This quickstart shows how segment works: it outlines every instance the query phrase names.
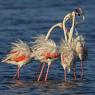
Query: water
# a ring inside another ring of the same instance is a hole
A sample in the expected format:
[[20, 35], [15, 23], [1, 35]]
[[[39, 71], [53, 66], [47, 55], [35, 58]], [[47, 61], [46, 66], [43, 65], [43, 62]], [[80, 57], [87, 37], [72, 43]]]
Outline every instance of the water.
[[[37, 82], [34, 78], [36, 70], [37, 70], [38, 64], [37, 62], [32, 62], [25, 67], [21, 69], [21, 79], [19, 80], [13, 80], [12, 77], [16, 70], [16, 67], [11, 65], [7, 64], [0, 63], [0, 95], [28, 95], [95, 95], [95, 73], [94, 75], [95, 67], [95, 57], [94, 59], [95, 51], [95, 37], [95, 20], [94, 22], [95, 16], [95, 1], [93, 0], [85, 0], [87, 1], [79, 0], [29, 0], [0, 0], [0, 60], [4, 55], [5, 54], [1, 52], [5, 52], [6, 53], [10, 48], [10, 43], [13, 42], [18, 39], [21, 39], [27, 42], [29, 42], [34, 39], [32, 38], [35, 36], [40, 34], [41, 33], [46, 34], [49, 28], [56, 23], [62, 21], [63, 17], [70, 11], [74, 9], [75, 7], [80, 6], [84, 9], [85, 14], [86, 18], [84, 24], [80, 25], [78, 29], [79, 33], [85, 36], [89, 53], [88, 58], [86, 62], [84, 62], [84, 68], [85, 72], [84, 73], [85, 75], [83, 80], [80, 79], [80, 66], [78, 62], [77, 67], [77, 81], [73, 81], [73, 73], [68, 74], [68, 81], [64, 83], [63, 74], [63, 70], [60, 64], [60, 60], [54, 62], [49, 73], [48, 82]], [[63, 37], [63, 32], [59, 29], [55, 29], [51, 36], [57, 43], [59, 42], [61, 37]]]

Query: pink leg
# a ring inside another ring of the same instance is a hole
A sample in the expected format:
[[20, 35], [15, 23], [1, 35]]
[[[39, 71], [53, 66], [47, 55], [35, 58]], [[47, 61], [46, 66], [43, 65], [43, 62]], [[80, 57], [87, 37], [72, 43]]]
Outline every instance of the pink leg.
[[20, 78], [20, 67], [18, 65], [18, 75], [17, 76], [19, 80]]
[[74, 64], [74, 80], [76, 80], [76, 64]]
[[39, 65], [38, 70], [37, 70], [35, 75], [35, 79], [39, 77], [38, 76], [39, 69], [40, 71], [43, 63], [42, 63], [40, 64]]
[[66, 82], [66, 68], [64, 71], [64, 79]]
[[81, 61], [81, 78], [83, 78], [83, 61]]
[[[64, 58], [64, 57], [61, 53], [61, 64], [63, 64], [64, 64]], [[66, 82], [66, 67], [64, 70], [64, 79]], [[63, 69], [64, 67], [64, 65], [63, 65]]]
[[45, 67], [45, 63], [43, 63], [43, 66], [41, 70], [40, 74], [38, 78], [38, 82], [39, 81], [43, 73]]
[[16, 73], [13, 77], [13, 79], [16, 79], [17, 75], [19, 80], [20, 73], [19, 75], [20, 72], [20, 67], [18, 66]]
[[13, 77], [13, 79], [15, 79], [17, 75], [18, 71], [18, 68], [16, 72], [16, 73]]
[[47, 81], [48, 74], [50, 66], [48, 65], [47, 71], [45, 77], [44, 81]]

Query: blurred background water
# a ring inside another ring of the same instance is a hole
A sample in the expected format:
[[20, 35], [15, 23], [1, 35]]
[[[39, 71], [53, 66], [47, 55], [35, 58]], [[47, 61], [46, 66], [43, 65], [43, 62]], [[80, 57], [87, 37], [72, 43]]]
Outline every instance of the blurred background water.
[[[84, 62], [84, 73], [85, 75], [83, 80], [80, 79], [80, 66], [78, 61], [77, 63], [77, 81], [73, 81], [73, 73], [68, 74], [68, 81], [64, 82], [63, 76], [64, 78], [63, 70], [60, 64], [60, 60], [54, 62], [49, 73], [48, 82], [38, 82], [34, 80], [35, 73], [38, 67], [38, 62], [32, 62], [25, 67], [21, 69], [21, 79], [19, 80], [13, 80], [12, 77], [16, 71], [16, 67], [9, 64], [0, 63], [0, 95], [28, 95], [95, 95], [95, 72], [94, 74], [95, 68], [95, 20], [95, 0], [84, 0], [86, 1], [80, 0], [0, 0], [0, 59], [2, 59], [5, 54], [1, 52], [3, 52], [8, 53], [6, 52], [10, 50], [11, 44], [9, 43], [16, 41], [17, 39], [21, 39], [26, 42], [30, 42], [32, 41], [34, 36], [36, 36], [40, 34], [46, 34], [50, 27], [55, 24], [62, 21], [63, 17], [69, 12], [71, 11], [77, 7], [82, 7], [85, 13], [86, 18], [84, 23], [79, 26], [78, 29], [79, 33], [83, 35], [85, 38], [87, 43], [88, 51], [89, 54], [86, 62]], [[63, 38], [63, 34], [62, 30], [58, 29], [55, 29], [51, 36], [51, 38], [55, 40], [57, 43], [60, 42], [61, 38]]]

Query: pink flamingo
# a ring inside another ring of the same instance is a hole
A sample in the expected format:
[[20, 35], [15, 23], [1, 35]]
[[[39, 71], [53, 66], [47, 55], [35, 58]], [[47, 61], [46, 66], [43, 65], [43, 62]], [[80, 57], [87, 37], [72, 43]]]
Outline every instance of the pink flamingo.
[[55, 43], [55, 42], [50, 39], [47, 39], [46, 41], [46, 37], [43, 35], [41, 35], [37, 37], [35, 41], [34, 43], [33, 41], [33, 46], [31, 48], [33, 52], [34, 56], [34, 59], [37, 60], [39, 60], [42, 64], [43, 62], [43, 64], [40, 74], [38, 78], [38, 80], [39, 82], [41, 77], [46, 63], [48, 64], [48, 66], [44, 80], [45, 81], [47, 81], [48, 74], [50, 66], [53, 61], [54, 60], [58, 58], [59, 56], [56, 44]]
[[66, 82], [66, 70], [67, 68], [69, 73], [70, 71], [70, 69], [73, 63], [75, 58], [73, 49], [63, 40], [60, 44], [61, 58], [61, 65], [63, 66], [64, 72], [64, 79]]
[[6, 55], [6, 56], [2, 61], [2, 62], [10, 64], [17, 65], [18, 68], [16, 73], [13, 78], [16, 78], [16, 76], [19, 80], [20, 76], [20, 68], [24, 65], [29, 62], [32, 56], [31, 51], [28, 45], [22, 41], [20, 40], [18, 41], [17, 41], [13, 43], [12, 44], [12, 48], [10, 52], [8, 52], [10, 53]]
[[81, 79], [83, 76], [83, 61], [86, 59], [87, 55], [87, 50], [84, 38], [82, 35], [78, 35], [76, 36], [78, 37], [74, 38], [73, 44], [73, 48], [75, 51], [77, 57], [78, 55], [78, 59], [79, 58], [81, 62], [80, 61], [81, 65], [80, 68], [81, 66]]

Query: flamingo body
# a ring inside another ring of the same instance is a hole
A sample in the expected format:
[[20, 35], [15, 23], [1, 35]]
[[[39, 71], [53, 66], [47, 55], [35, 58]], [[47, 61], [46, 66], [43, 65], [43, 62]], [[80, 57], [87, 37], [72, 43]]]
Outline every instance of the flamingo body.
[[16, 78], [17, 74], [19, 79], [20, 72], [20, 68], [24, 65], [28, 63], [31, 59], [31, 51], [28, 45], [22, 41], [20, 40], [18, 41], [17, 41], [14, 43], [11, 44], [13, 45], [11, 51], [10, 50], [9, 54], [6, 55], [5, 59], [2, 60], [2, 62], [11, 64], [19, 66], [18, 67], [18, 69], [16, 75], [15, 76]]
[[62, 45], [60, 45], [61, 57], [61, 65], [63, 66], [64, 72], [64, 79], [66, 82], [66, 70], [67, 68], [69, 73], [70, 71], [70, 69], [74, 61], [75, 56], [74, 58], [74, 52], [72, 48], [68, 45], [68, 43], [63, 40], [60, 44]]
[[57, 46], [56, 46], [55, 42], [50, 39], [46, 39], [48, 40], [44, 39], [47, 38], [43, 35], [39, 35], [41, 36], [38, 36], [33, 45], [31, 48], [32, 48], [34, 56], [35, 56], [34, 59], [37, 60], [38, 60], [43, 63], [43, 65], [42, 69], [38, 78], [38, 82], [39, 81], [42, 74], [43, 70], [45, 66], [44, 64], [46, 64], [47, 62], [48, 66], [47, 71], [45, 77], [44, 81], [45, 80], [46, 82], [47, 78], [47, 77], [49, 69], [50, 66], [53, 61], [54, 60], [58, 58], [59, 56], [59, 54], [57, 50]]

